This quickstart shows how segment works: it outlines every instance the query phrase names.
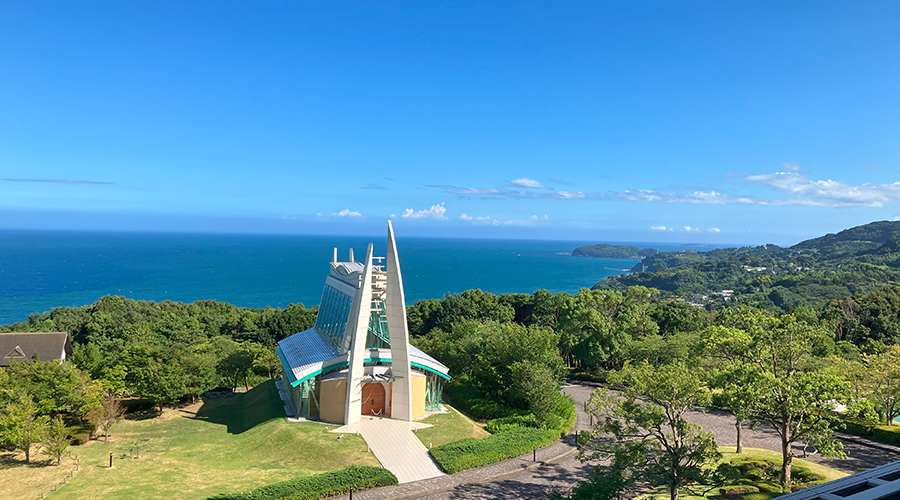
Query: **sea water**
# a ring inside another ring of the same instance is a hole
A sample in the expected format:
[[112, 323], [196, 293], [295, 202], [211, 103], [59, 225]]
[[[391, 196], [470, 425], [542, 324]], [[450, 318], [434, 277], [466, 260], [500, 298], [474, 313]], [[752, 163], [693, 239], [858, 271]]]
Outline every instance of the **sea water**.
[[[78, 306], [90, 304], [106, 294], [144, 300], [189, 302], [209, 298], [247, 307], [280, 307], [299, 302], [309, 306], [318, 305], [334, 247], [339, 248], [339, 260], [347, 260], [350, 247], [359, 261], [364, 258], [368, 242], [373, 242], [375, 255], [386, 256], [385, 237], [122, 233], [0, 231], [0, 325], [25, 320], [30, 313], [47, 311], [57, 306]], [[407, 303], [477, 288], [497, 294], [514, 292], [531, 293], [538, 289], [573, 293], [606, 277], [629, 271], [637, 260], [579, 258], [568, 255], [575, 247], [598, 242], [398, 238], [398, 249]], [[687, 246], [654, 245], [665, 251]]]

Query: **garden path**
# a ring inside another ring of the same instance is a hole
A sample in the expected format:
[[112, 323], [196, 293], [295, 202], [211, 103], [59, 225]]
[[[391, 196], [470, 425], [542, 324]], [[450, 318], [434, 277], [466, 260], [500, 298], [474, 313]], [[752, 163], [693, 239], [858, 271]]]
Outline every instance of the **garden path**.
[[417, 423], [377, 417], [363, 417], [359, 423], [359, 428], [363, 437], [383, 466], [395, 474], [400, 484], [423, 480], [445, 475], [435, 463], [429, 454], [427, 449], [415, 435], [412, 429], [416, 427]]

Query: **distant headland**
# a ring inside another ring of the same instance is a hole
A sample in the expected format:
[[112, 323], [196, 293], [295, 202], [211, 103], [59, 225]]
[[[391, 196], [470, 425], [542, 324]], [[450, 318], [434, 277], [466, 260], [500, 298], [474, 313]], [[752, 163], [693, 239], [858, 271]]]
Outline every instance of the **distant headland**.
[[577, 248], [572, 251], [571, 256], [580, 257], [614, 259], [632, 259], [641, 260], [649, 256], [660, 253], [659, 249], [645, 248], [641, 249], [634, 246], [624, 246], [605, 244], [595, 244], [597, 245], [582, 246]]

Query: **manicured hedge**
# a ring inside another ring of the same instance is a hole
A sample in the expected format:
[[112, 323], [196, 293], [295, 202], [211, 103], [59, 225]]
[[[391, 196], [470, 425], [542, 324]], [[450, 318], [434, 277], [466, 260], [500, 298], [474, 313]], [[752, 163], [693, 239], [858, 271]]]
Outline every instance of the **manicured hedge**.
[[433, 448], [429, 452], [440, 467], [449, 474], [519, 456], [531, 451], [533, 448], [545, 446], [559, 438], [559, 431], [526, 427], [516, 427], [511, 429], [501, 431], [483, 439], [470, 438]]
[[285, 481], [243, 492], [228, 494], [222, 494], [211, 497], [207, 500], [315, 500], [348, 493], [352, 485], [354, 492], [378, 487], [398, 484], [397, 478], [388, 470], [380, 467], [362, 466], [351, 466], [344, 469]]
[[881, 425], [874, 425], [850, 419], [844, 419], [845, 426], [844, 430], [849, 433], [858, 435], [868, 437], [876, 441], [894, 445], [900, 445], [900, 426], [894, 425], [889, 426]]

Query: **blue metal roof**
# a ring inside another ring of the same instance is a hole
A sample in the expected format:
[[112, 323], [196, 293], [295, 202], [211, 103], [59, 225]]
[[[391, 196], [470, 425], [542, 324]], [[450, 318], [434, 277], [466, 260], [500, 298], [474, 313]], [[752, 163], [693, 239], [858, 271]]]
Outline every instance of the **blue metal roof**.
[[296, 385], [297, 381], [303, 380], [308, 373], [321, 370], [323, 362], [339, 356], [339, 352], [314, 327], [286, 338], [279, 342], [279, 355], [286, 372], [288, 373], [292, 385]]

